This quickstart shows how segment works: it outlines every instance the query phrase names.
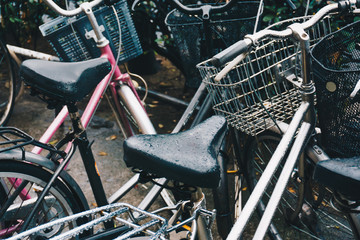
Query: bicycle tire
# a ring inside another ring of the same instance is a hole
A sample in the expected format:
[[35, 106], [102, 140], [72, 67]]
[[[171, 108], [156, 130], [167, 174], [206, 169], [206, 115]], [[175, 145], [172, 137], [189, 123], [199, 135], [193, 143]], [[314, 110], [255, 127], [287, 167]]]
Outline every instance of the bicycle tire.
[[[300, 193], [296, 166], [293, 172], [283, 194], [268, 231], [268, 235], [273, 239], [279, 239], [279, 235], [283, 239], [353, 239], [351, 228], [344, 214], [337, 212], [332, 208], [329, 200], [332, 194], [327, 189], [320, 202], [319, 186], [311, 180], [314, 165], [310, 160], [306, 160], [305, 170], [307, 182], [304, 193], [306, 197], [302, 205], [302, 209], [293, 223], [289, 223], [289, 216], [293, 211], [298, 199]], [[253, 138], [246, 144], [246, 174], [249, 190], [252, 191], [281, 139], [279, 135], [269, 132], [265, 132]], [[257, 208], [257, 214], [261, 217], [277, 178], [286, 159], [285, 157], [270, 182]]]
[[15, 75], [14, 66], [9, 53], [4, 42], [0, 38], [0, 97], [0, 126], [3, 126], [7, 124], [9, 120], [13, 110], [15, 101], [16, 94], [16, 82]]
[[241, 153], [240, 149], [242, 149], [239, 132], [232, 128], [226, 137], [225, 142], [225, 146], [218, 158], [221, 171], [221, 180], [218, 188], [213, 190], [214, 206], [217, 211], [217, 227], [219, 235], [224, 239], [226, 238], [232, 227], [236, 219], [238, 218], [241, 211], [242, 203], [242, 197], [243, 179], [241, 170], [242, 168]]
[[[1, 238], [16, 234], [21, 228], [21, 221], [25, 219], [32, 209], [37, 194], [40, 193], [52, 176], [52, 172], [39, 166], [25, 162], [10, 160], [0, 160], [0, 183], [1, 193], [6, 195], [1, 195], [0, 202], [1, 209], [0, 212], [0, 226]], [[72, 214], [86, 210], [88, 206], [83, 206], [74, 192], [66, 185], [64, 180], [59, 177], [54, 183], [45, 199], [45, 201], [41, 206], [42, 210], [37, 212], [29, 227], [30, 228], [57, 218], [68, 216]], [[63, 231], [69, 230], [72, 226], [61, 226], [38, 233], [36, 236], [31, 236], [33, 240], [36, 237], [43, 237], [47, 238], [54, 236]], [[21, 198], [20, 193], [15, 192], [14, 180], [21, 180], [22, 184], [26, 184], [23, 189], [25, 194]], [[30, 195], [31, 199], [23, 199]], [[75, 226], [81, 222], [73, 223]], [[9, 180], [13, 177], [13, 181]], [[87, 221], [83, 219], [82, 221]]]

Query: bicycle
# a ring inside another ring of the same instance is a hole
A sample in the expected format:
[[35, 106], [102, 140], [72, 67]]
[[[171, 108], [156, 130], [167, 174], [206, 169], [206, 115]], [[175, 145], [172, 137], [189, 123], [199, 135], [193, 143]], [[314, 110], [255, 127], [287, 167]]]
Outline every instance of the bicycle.
[[[35, 204], [39, 205], [44, 199], [55, 199], [57, 208], [52, 208], [54, 218], [62, 216], [62, 206], [64, 206], [66, 215], [88, 209], [88, 203], [76, 182], [62, 170], [67, 165], [63, 162], [69, 162], [74, 151], [74, 147], [67, 146], [68, 155], [60, 164], [58, 160], [65, 157], [64, 155], [50, 156], [52, 161], [38, 155], [43, 149], [36, 145], [31, 153], [20, 154], [16, 156], [4, 154], [2, 171], [3, 190], [13, 191], [10, 198], [3, 199], [2, 208], [2, 216], [3, 230], [0, 236], [5, 236], [27, 228], [37, 224], [35, 220], [43, 220], [32, 217], [37, 214]], [[73, 130], [86, 138], [76, 140], [83, 158], [91, 163], [84, 162], [86, 167], [98, 206], [104, 205], [118, 201], [138, 183], [144, 180], [138, 172], [126, 184], [107, 199], [103, 189], [101, 183], [90, 147], [76, 114], [76, 110], [72, 103], [79, 100], [91, 91], [94, 86], [98, 85], [81, 119], [84, 128], [86, 128], [105, 89], [112, 76], [105, 71], [108, 63], [102, 58], [77, 63], [64, 63], [34, 60], [28, 60], [23, 63], [21, 70], [25, 81], [36, 90], [32, 93], [36, 94], [40, 92], [46, 96], [44, 100], [52, 107], [59, 107], [58, 102], [72, 101], [68, 108], [71, 112], [70, 117], [73, 121]], [[123, 103], [140, 122], [142, 132], [153, 134], [154, 130], [148, 122], [143, 108], [127, 84], [132, 83], [126, 74], [120, 74], [116, 68], [114, 73], [119, 75], [115, 78], [115, 82], [110, 84], [114, 98], [121, 98]], [[172, 205], [172, 201], [168, 198], [167, 193], [162, 191], [164, 185], [168, 180], [160, 179], [141, 203], [138, 208], [147, 209], [161, 192], [166, 200], [168, 205]], [[38, 142], [47, 143], [56, 130], [64, 120], [67, 115], [67, 111], [64, 107]], [[56, 149], [59, 149], [78, 136], [73, 131], [56, 145]], [[60, 9], [50, 0], [45, 2], [49, 4], [57, 11], [69, 15], [81, 12], [80, 8], [67, 12]], [[30, 186], [31, 198], [27, 199], [28, 194], [22, 190], [29, 181], [41, 187], [35, 187], [35, 193]], [[94, 14], [89, 10], [89, 5], [93, 6], [102, 2], [97, 0], [82, 6], [90, 15]], [[85, 77], [80, 75], [89, 70], [88, 76], [91, 81], [89, 86], [82, 85]], [[104, 51], [112, 63], [116, 62], [112, 56], [108, 46], [105, 47]], [[7, 221], [9, 207], [16, 209], [15, 214], [20, 212]], [[60, 77], [63, 73], [70, 78], [67, 86], [62, 82]], [[74, 77], [69, 69], [74, 69], [76, 65], [80, 73]], [[102, 75], [107, 77], [97, 85], [97, 80]], [[19, 205], [13, 205], [14, 198], [23, 203]], [[180, 120], [177, 127], [181, 128], [186, 120]], [[51, 197], [46, 196], [45, 188], [50, 189]], [[30, 172], [26, 171], [29, 163], [34, 170]], [[19, 176], [24, 179], [20, 182], [12, 179]], [[122, 109], [119, 102], [115, 102], [116, 106]], [[100, 34], [96, 39], [104, 41]], [[77, 80], [81, 82], [80, 90], [77, 84]], [[52, 102], [49, 96], [58, 100]], [[60, 73], [57, 76], [53, 77], [54, 72]], [[51, 187], [53, 182], [58, 186]], [[192, 113], [191, 108], [186, 114]], [[6, 170], [12, 167], [16, 170]], [[55, 234], [50, 231], [49, 236]], [[12, 160], [6, 161], [9, 156]], [[101, 74], [96, 76], [101, 69]], [[98, 29], [95, 24], [94, 30]]]
[[[247, 137], [246, 152], [242, 164], [247, 183], [252, 192], [227, 239], [238, 239], [244, 231], [246, 225], [255, 210], [261, 219], [254, 236], [255, 239], [262, 239], [267, 232], [274, 240], [288, 237], [292, 239], [299, 235], [301, 239], [307, 237], [344, 238], [344, 233], [356, 236], [357, 230], [349, 231], [351, 224], [340, 214], [334, 212], [327, 201], [332, 192], [312, 181], [313, 168], [317, 162], [330, 158], [318, 145], [315, 129], [315, 108], [314, 101], [315, 87], [311, 80], [310, 63], [310, 49], [313, 41], [322, 38], [330, 32], [324, 26], [331, 25], [319, 21], [330, 13], [342, 10], [357, 13], [358, 1], [342, 1], [337, 4], [332, 4], [325, 7], [307, 21], [290, 25], [285, 30], [279, 31], [267, 29], [246, 37], [210, 60], [198, 65], [203, 77], [215, 95], [215, 110], [219, 114], [225, 115], [232, 126], [254, 137]], [[333, 216], [330, 226], [322, 221], [316, 213], [323, 211]], [[289, 40], [290, 35], [299, 43], [299, 48]], [[292, 118], [290, 124], [285, 123], [288, 118]], [[334, 222], [336, 217], [340, 217], [339, 221]], [[297, 65], [301, 62], [301, 68]]]

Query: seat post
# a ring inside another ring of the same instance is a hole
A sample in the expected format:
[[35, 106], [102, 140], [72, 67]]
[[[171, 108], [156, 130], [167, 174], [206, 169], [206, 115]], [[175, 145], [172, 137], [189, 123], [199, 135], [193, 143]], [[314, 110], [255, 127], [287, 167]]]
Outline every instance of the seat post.
[[82, 133], [85, 129], [81, 121], [80, 115], [78, 111], [78, 109], [74, 103], [71, 103], [66, 105], [68, 109], [69, 114], [72, 124], [74, 132], [75, 133]]

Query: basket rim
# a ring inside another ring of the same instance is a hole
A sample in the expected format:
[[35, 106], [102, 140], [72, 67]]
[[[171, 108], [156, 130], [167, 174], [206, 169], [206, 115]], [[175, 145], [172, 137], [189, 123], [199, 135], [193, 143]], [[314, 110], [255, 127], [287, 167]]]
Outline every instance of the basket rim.
[[272, 24], [266, 27], [265, 29], [270, 29], [277, 26], [284, 24], [284, 23], [293, 22], [300, 20], [306, 20], [312, 17], [313, 16], [299, 16], [301, 17], [297, 17], [283, 20]]
[[[202, 25], [203, 21], [202, 21], [201, 17], [197, 17], [192, 15], [187, 15], [190, 17], [192, 17], [199, 20], [198, 22], [182, 23], [169, 23], [169, 17], [175, 13], [176, 12], [181, 12], [176, 8], [172, 10], [166, 15], [166, 17], [164, 21], [167, 26], [172, 27], [181, 26], [198, 25]], [[227, 22], [242, 21], [253, 19], [257, 17], [257, 13], [253, 16], [244, 18], [239, 18], [233, 19], [235, 18], [223, 20], [211, 20], [211, 15], [209, 21], [211, 23], [223, 22]], [[244, 2], [237, 2], [237, 4], [248, 4], [248, 3], [260, 5], [261, 1], [246, 1]], [[212, 5], [210, 4], [201, 4], [204, 5]], [[228, 11], [232, 9], [227, 10]], [[187, 5], [190, 6], [192, 5]]]
[[311, 59], [321, 66], [320, 67], [330, 72], [335, 73], [350, 73], [359, 72], [359, 70], [335, 70], [324, 66], [324, 64], [319, 61], [314, 55], [313, 52], [316, 47], [320, 44], [325, 41], [330, 37], [335, 35], [344, 30], [353, 26], [353, 25], [360, 24], [360, 20], [357, 21], [352, 23], [351, 23], [340, 29], [327, 35], [324, 37], [311, 48], [310, 53]]
[[[277, 26], [285, 23], [298, 21], [303, 20], [307, 20], [311, 18], [313, 16], [309, 15], [305, 15], [307, 16], [301, 16], [293, 18], [285, 19], [278, 22], [274, 23], [270, 25], [263, 29], [270, 29]], [[325, 19], [329, 18], [333, 15], [335, 15], [334, 13], [330, 13], [324, 17], [321, 21], [325, 20]]]

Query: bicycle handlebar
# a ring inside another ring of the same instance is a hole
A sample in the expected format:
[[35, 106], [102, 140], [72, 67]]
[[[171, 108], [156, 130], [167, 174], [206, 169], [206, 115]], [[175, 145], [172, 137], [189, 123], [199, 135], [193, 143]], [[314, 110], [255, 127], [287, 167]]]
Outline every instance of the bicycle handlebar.
[[229, 9], [235, 4], [237, 0], [231, 0], [227, 3], [223, 5], [217, 6], [207, 4], [199, 6], [200, 7], [189, 7], [184, 5], [178, 0], [166, 0], [170, 3], [169, 4], [173, 6], [180, 11], [186, 14], [192, 15], [198, 15], [202, 14], [203, 19], [209, 19], [210, 17], [210, 12], [215, 13], [220, 13], [225, 11]]
[[53, 0], [44, 0], [45, 3], [53, 10], [60, 15], [68, 17], [71, 17], [80, 14], [83, 10], [84, 12], [84, 6], [89, 6], [87, 7], [91, 8], [101, 3], [104, 0], [96, 0], [89, 2], [84, 3], [80, 5], [81, 6], [77, 8], [72, 10], [67, 10], [63, 9], [53, 2]]
[[[287, 29], [280, 31], [273, 30], [267, 29], [262, 30], [252, 35], [246, 35], [244, 39], [237, 42], [221, 52], [212, 57], [210, 61], [216, 67], [220, 67], [240, 55], [247, 52], [261, 40], [268, 37], [277, 38], [282, 38], [291, 36], [294, 32], [288, 27]], [[309, 28], [315, 24], [319, 21], [325, 16], [330, 13], [338, 10], [343, 11], [348, 10], [352, 11], [356, 8], [360, 7], [360, 0], [345, 0], [338, 3], [330, 4], [322, 8], [312, 17], [307, 21], [299, 24], [298, 26], [305, 30]]]

